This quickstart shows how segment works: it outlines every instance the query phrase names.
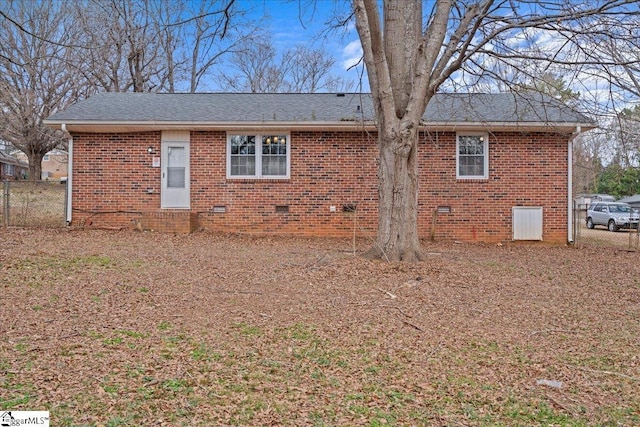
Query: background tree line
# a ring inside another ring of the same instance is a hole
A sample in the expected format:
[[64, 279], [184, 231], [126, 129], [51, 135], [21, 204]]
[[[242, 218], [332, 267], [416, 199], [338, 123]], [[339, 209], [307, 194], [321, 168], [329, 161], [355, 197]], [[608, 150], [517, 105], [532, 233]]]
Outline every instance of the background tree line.
[[640, 193], [640, 105], [630, 108], [623, 108], [621, 112], [600, 121], [600, 128], [591, 132], [579, 140], [574, 149], [575, 193], [599, 193], [608, 194], [620, 198]]

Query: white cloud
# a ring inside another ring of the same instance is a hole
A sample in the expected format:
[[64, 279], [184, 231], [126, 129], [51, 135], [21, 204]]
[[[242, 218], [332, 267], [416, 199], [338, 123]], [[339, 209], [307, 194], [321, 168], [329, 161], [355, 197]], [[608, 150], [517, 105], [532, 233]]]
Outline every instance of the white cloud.
[[346, 70], [355, 65], [361, 60], [363, 53], [361, 45], [359, 40], [356, 40], [349, 43], [342, 51], [342, 58], [341, 64], [344, 70]]

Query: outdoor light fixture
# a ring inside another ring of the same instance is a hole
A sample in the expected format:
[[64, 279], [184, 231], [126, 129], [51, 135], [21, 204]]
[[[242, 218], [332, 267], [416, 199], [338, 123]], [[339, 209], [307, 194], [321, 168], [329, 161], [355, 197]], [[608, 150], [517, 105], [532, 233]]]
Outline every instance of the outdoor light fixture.
[[153, 154], [154, 150], [155, 149], [151, 146], [150, 145], [147, 149], [147, 151], [149, 154]]
[[275, 144], [285, 144], [286, 140], [284, 137], [280, 138], [276, 136], [272, 138], [270, 136], [266, 138], [265, 142], [268, 146], [269, 145], [273, 142]]

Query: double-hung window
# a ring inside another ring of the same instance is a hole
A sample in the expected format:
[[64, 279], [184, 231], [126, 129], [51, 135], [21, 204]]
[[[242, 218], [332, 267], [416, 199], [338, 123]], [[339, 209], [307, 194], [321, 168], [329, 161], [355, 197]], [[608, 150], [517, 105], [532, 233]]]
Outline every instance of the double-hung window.
[[290, 170], [290, 139], [288, 134], [272, 133], [267, 134], [249, 133], [236, 134], [228, 133], [227, 138], [227, 178], [280, 179], [289, 178]]
[[488, 179], [488, 135], [485, 133], [458, 133], [456, 147], [456, 175], [458, 179]]

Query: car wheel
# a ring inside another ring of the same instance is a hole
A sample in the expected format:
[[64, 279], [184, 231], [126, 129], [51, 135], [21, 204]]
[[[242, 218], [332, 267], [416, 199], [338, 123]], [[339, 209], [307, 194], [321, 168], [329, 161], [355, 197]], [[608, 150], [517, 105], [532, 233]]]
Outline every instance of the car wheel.
[[610, 220], [608, 224], [608, 230], [612, 232], [616, 232], [618, 230], [618, 226], [616, 224], [614, 220]]
[[588, 229], [592, 229], [594, 228], [594, 224], [592, 218], [588, 217], [586, 221], [586, 225]]

